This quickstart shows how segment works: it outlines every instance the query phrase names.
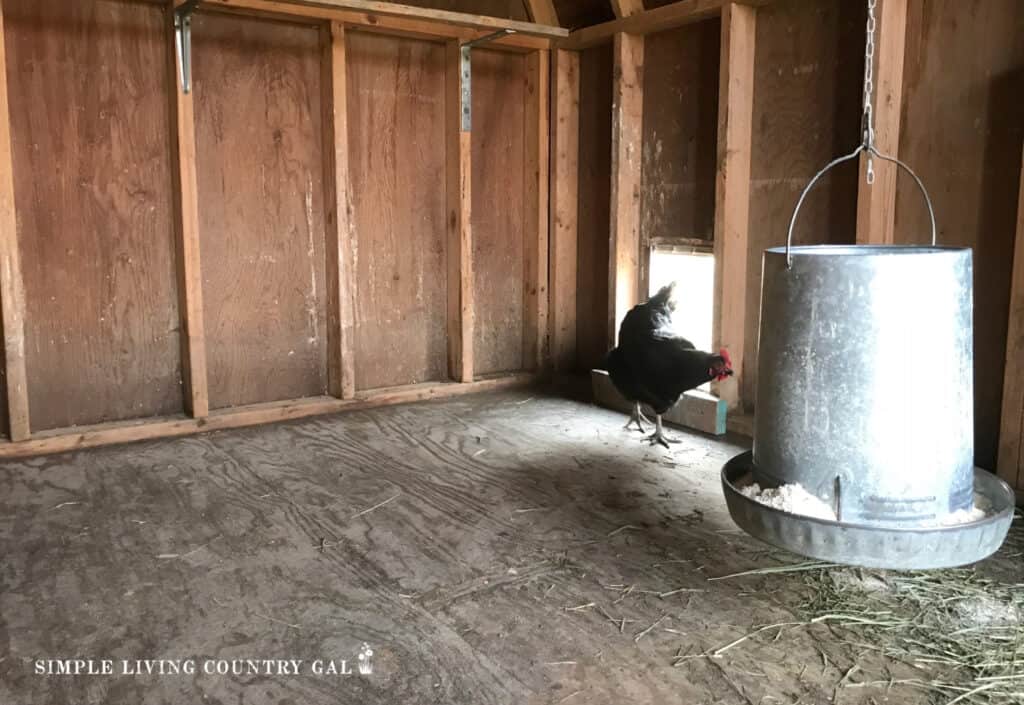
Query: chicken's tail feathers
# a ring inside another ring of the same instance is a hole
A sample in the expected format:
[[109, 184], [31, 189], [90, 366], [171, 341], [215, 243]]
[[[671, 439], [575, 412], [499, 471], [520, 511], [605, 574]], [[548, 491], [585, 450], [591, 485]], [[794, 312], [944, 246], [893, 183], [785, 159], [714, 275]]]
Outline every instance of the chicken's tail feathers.
[[677, 283], [673, 281], [660, 288], [655, 295], [650, 298], [648, 303], [658, 306], [664, 306], [674, 300], [675, 290]]

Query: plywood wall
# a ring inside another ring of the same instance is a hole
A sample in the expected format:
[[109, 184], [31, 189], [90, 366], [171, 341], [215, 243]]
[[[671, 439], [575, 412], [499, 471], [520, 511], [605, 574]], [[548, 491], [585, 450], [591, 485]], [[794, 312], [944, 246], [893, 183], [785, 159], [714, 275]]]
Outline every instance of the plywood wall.
[[721, 22], [713, 20], [645, 36], [641, 240], [691, 238], [712, 239], [714, 224]]
[[[799, 194], [816, 172], [835, 157], [853, 150], [859, 142], [863, 66], [865, 11], [863, 3], [844, 0], [823, 0], [811, 3], [800, 0], [781, 0], [759, 9], [757, 19], [748, 264], [746, 359], [755, 361], [759, 321], [761, 262], [764, 249], [785, 244], [788, 227]], [[794, 241], [801, 244], [839, 244], [855, 242], [857, 187], [857, 169], [852, 163], [832, 176], [827, 176], [815, 187], [800, 215]], [[756, 387], [756, 364], [748, 364], [740, 397], [749, 405], [754, 399]]]
[[[1020, 158], [1024, 127], [1024, 5], [1016, 0], [910, 0], [909, 7], [900, 156], [918, 172], [932, 195], [938, 224], [940, 244], [974, 247], [975, 289], [975, 449], [978, 466], [995, 468], [999, 427], [1011, 273], [1019, 188]], [[924, 243], [928, 237], [927, 213], [913, 183], [903, 176], [898, 183], [895, 232], [898, 243]]]
[[349, 129], [349, 167], [353, 225], [357, 241], [356, 338], [356, 383], [358, 390], [447, 379], [446, 307], [445, 138], [445, 50], [442, 44], [351, 31], [347, 38]]
[[611, 44], [580, 52], [580, 97], [578, 247], [577, 337], [579, 370], [589, 370], [602, 364], [607, 350], [608, 299], [611, 175], [612, 85], [613, 57]]
[[525, 55], [476, 49], [473, 53], [472, 154], [472, 220], [475, 317], [474, 334], [474, 354], [476, 373], [481, 375], [520, 370], [531, 366], [523, 357], [524, 318], [525, 226], [525, 90], [527, 65]]
[[26, 293], [26, 353], [32, 430], [38, 430], [182, 412], [181, 373], [174, 253], [168, 105], [167, 36], [164, 11], [155, 5], [101, 0], [71, 3], [60, 0], [4, 0], [18, 236]]
[[326, 329], [321, 131], [319, 34], [315, 27], [221, 15], [198, 15], [193, 26], [196, 136], [201, 248], [210, 402], [212, 408], [321, 395], [326, 392]]

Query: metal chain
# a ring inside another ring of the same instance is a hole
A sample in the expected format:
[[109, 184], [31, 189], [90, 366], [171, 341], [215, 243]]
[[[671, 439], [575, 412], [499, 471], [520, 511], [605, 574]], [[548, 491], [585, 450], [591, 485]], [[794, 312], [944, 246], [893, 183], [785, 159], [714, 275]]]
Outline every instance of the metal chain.
[[866, 178], [868, 184], [873, 184], [875, 180], [875, 174], [873, 166], [872, 151], [874, 147], [873, 106], [873, 70], [875, 51], [875, 39], [876, 23], [875, 12], [877, 0], [868, 0], [868, 15], [866, 33], [863, 110], [863, 146], [867, 151]]

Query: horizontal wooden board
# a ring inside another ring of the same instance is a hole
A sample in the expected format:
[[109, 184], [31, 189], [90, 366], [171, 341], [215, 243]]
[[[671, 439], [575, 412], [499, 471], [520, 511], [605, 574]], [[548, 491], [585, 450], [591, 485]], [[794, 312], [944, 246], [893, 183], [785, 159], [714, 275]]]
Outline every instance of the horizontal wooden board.
[[[996, 468], [1011, 277], [1024, 120], [1024, 5], [1016, 0], [911, 0], [908, 6], [908, 41], [905, 58], [904, 111], [899, 156], [913, 167], [930, 191], [938, 224], [938, 240], [940, 245], [973, 247], [974, 268], [975, 458], [979, 467]], [[928, 214], [913, 182], [901, 174], [897, 183], [895, 238], [898, 243], [924, 243], [929, 237]]]
[[524, 250], [525, 224], [524, 208], [525, 102], [526, 60], [522, 55], [479, 49], [472, 53], [472, 225], [474, 288], [474, 371], [478, 375], [520, 370], [524, 368], [523, 351], [525, 254]]
[[685, 238], [711, 239], [714, 228], [720, 38], [720, 21], [717, 19], [645, 36], [641, 236], [644, 243], [656, 238], [670, 240]]
[[577, 263], [577, 337], [578, 355], [577, 370], [588, 370], [601, 364], [607, 351], [607, 339], [611, 178], [612, 46], [606, 45], [580, 52], [579, 165], [579, 191]]
[[319, 34], [316, 28], [226, 15], [199, 14], [193, 23], [194, 80], [201, 253], [211, 409], [325, 394], [326, 390], [326, 314]]
[[[779, 0], [757, 10], [748, 260], [748, 281], [746, 313], [745, 359], [755, 361], [759, 320], [762, 253], [767, 248], [785, 244], [788, 227], [799, 194], [818, 170], [838, 155], [853, 151], [859, 140], [864, 41], [865, 5], [835, 0], [808, 3], [798, 0]], [[818, 183], [801, 210], [794, 241], [801, 244], [842, 244], [855, 242], [857, 183], [856, 167], [849, 163]], [[747, 403], [755, 398], [757, 364], [747, 364], [740, 396]]]
[[357, 389], [365, 389], [445, 379], [447, 375], [446, 319], [447, 315], [445, 160], [445, 57], [443, 44], [355, 32], [347, 38], [349, 129], [349, 167], [353, 225], [357, 242], [355, 356]]
[[72, 4], [58, 0], [7, 0], [4, 4], [13, 143], [16, 213], [26, 295], [26, 354], [32, 429], [37, 430], [180, 412], [182, 407], [178, 306], [174, 258], [169, 103], [168, 51], [165, 10], [153, 5], [102, 0]]

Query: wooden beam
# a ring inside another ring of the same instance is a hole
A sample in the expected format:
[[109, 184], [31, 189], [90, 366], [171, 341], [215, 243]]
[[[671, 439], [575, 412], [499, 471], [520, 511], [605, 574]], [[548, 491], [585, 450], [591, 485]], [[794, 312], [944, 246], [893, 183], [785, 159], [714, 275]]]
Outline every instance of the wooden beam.
[[641, 35], [617, 34], [614, 41], [612, 128], [611, 195], [610, 214], [609, 309], [608, 332], [610, 346], [615, 344], [620, 323], [628, 311], [637, 304], [640, 296], [640, 208], [642, 133], [644, 40]]
[[474, 372], [473, 355], [474, 328], [472, 240], [471, 221], [472, 202], [471, 181], [471, 132], [461, 130], [460, 51], [458, 42], [448, 42], [446, 56], [446, 186], [448, 217], [447, 259], [448, 263], [447, 276], [448, 304], [447, 327], [449, 377], [467, 384], [472, 381]]
[[726, 401], [731, 410], [741, 405], [741, 386], [744, 375], [744, 358], [746, 323], [747, 273], [755, 47], [756, 33], [756, 9], [736, 3], [725, 5], [722, 20], [719, 101], [718, 160], [714, 237], [715, 281], [713, 336], [716, 348], [728, 347], [736, 374], [724, 382], [712, 384], [713, 391]]
[[638, 14], [644, 11], [643, 0], [611, 0], [611, 7], [616, 18], [623, 18]]
[[578, 52], [555, 50], [554, 55], [552, 102], [552, 175], [550, 181], [550, 275], [549, 289], [550, 303], [551, 358], [554, 370], [563, 372], [575, 368], [577, 355], [576, 344], [578, 208], [580, 57]]
[[549, 148], [550, 54], [546, 49], [528, 55], [527, 62], [524, 156], [524, 205], [525, 209], [524, 306], [523, 364], [525, 369], [545, 370], [550, 360], [548, 329], [549, 269]]
[[350, 399], [355, 396], [354, 312], [355, 308], [356, 280], [354, 272], [355, 240], [352, 225], [349, 192], [345, 26], [333, 21], [321, 30], [321, 91], [324, 168], [325, 237], [328, 320], [328, 390], [335, 398]]
[[[898, 156], [900, 136], [905, 45], [907, 17], [907, 0], [879, 0], [874, 75], [875, 92], [873, 104], [876, 146], [884, 154]], [[858, 244], [894, 244], [896, 190], [898, 166], [876, 158], [873, 163], [876, 176], [875, 183], [869, 186], [863, 178], [859, 183], [856, 240]], [[867, 159], [861, 155], [861, 174], [865, 173]]]
[[465, 394], [529, 386], [538, 382], [538, 376], [530, 374], [520, 374], [479, 381], [472, 384], [430, 383], [376, 390], [345, 400], [329, 397], [322, 397], [251, 405], [215, 411], [206, 419], [193, 419], [180, 417], [160, 418], [143, 421], [116, 422], [88, 427], [61, 429], [35, 434], [31, 440], [0, 444], [0, 459], [15, 458], [72, 451], [93, 447], [191, 435], [212, 431], [245, 427], [332, 413], [373, 408], [427, 400], [449, 398]]
[[560, 25], [555, 6], [553, 0], [526, 0], [525, 4], [531, 21], [538, 24], [556, 27]]
[[9, 426], [9, 437], [16, 442], [29, 438], [30, 429], [25, 348], [25, 294], [19, 254], [14, 194], [13, 155], [12, 151], [3, 10], [0, 5], [0, 300], [4, 338], [5, 369]]
[[1017, 218], [1017, 225], [1013, 264], [1003, 390], [1001, 422], [997, 467], [999, 476], [1017, 489], [1024, 492], [1024, 166], [1022, 166]]
[[181, 77], [178, 67], [172, 24], [168, 19], [169, 36], [168, 43], [169, 77], [172, 77], [170, 108], [170, 123], [172, 131], [172, 157], [174, 200], [174, 216], [176, 241], [180, 328], [181, 332], [183, 390], [186, 411], [194, 418], [203, 418], [209, 415], [208, 382], [203, 303], [198, 206], [195, 129], [193, 93], [184, 94], [181, 89]]
[[339, 21], [376, 24], [386, 18], [413, 20], [423, 22], [425, 27], [433, 27], [435, 36], [449, 36], [445, 27], [458, 27], [485, 31], [489, 33], [502, 29], [512, 29], [518, 35], [548, 39], [568, 37], [568, 30], [558, 27], [486, 16], [417, 7], [373, 0], [204, 0], [200, 7], [207, 9], [244, 9], [284, 16], [325, 19]]
[[[730, 0], [681, 0], [674, 3], [611, 21], [581, 29], [570, 33], [568, 38], [557, 43], [562, 48], [579, 50], [609, 42], [619, 33], [626, 33], [642, 35], [674, 28], [720, 16]], [[743, 0], [738, 4], [756, 6], [767, 4], [773, 0]]]

